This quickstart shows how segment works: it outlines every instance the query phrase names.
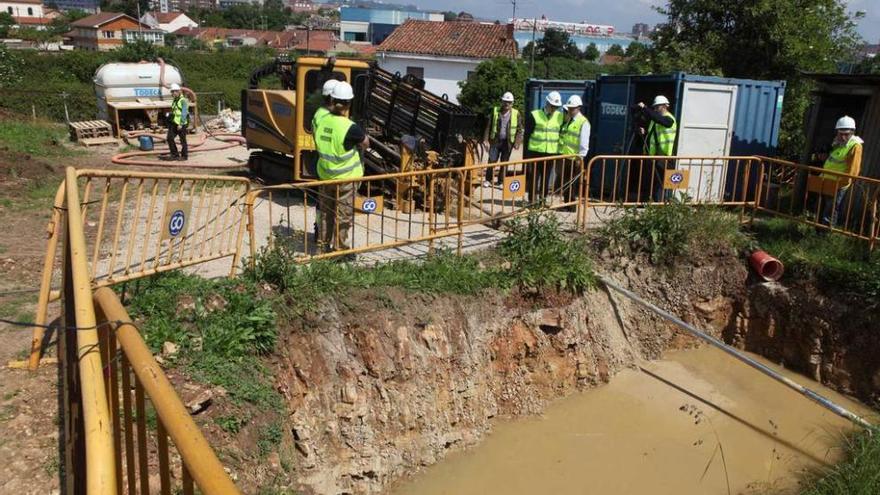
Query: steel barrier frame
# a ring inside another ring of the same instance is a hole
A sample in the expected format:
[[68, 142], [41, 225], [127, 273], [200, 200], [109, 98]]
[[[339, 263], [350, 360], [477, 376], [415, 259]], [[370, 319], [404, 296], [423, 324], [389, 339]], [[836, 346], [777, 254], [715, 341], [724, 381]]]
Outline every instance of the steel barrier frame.
[[[148, 398], [158, 416], [156, 450], [159, 468], [160, 494], [170, 495], [172, 491], [168, 443], [169, 436], [182, 459], [181, 491], [185, 494], [193, 494], [195, 485], [205, 495], [235, 495], [239, 493], [152, 354], [114, 292], [108, 287], [93, 289], [93, 280], [90, 276], [76, 170], [70, 167], [66, 171], [64, 186], [66, 213], [62, 230], [65, 234], [62, 289], [61, 294], [63, 323], [59, 330], [58, 349], [62, 400], [63, 492], [73, 495], [150, 494], [149, 465], [145, 404]], [[137, 430], [138, 458], [133, 455], [133, 427]], [[124, 435], [127, 471], [124, 474], [121, 444]], [[136, 417], [132, 417], [131, 391], [134, 384]], [[120, 394], [124, 408], [120, 418]], [[135, 463], [138, 473], [135, 484]]]

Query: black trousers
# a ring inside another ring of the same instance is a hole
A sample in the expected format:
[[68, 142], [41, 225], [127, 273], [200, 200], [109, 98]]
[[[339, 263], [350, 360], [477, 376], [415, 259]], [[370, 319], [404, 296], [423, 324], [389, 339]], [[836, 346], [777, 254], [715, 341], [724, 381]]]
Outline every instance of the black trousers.
[[[173, 122], [169, 122], [168, 131], [166, 138], [170, 154], [174, 157], [181, 156], [186, 159], [188, 156], [188, 148], [186, 134], [187, 136], [187, 126], [179, 126]], [[179, 155], [177, 146], [175, 142], [175, 137], [179, 137], [181, 145], [181, 151]]]
[[[552, 193], [556, 182], [557, 175], [556, 164], [556, 160], [543, 160], [526, 165], [526, 170], [527, 190], [530, 202], [535, 203], [543, 200]], [[556, 155], [531, 151], [527, 149], [523, 151], [524, 159], [551, 157]]]
[[[512, 150], [512, 146], [507, 138], [503, 140], [492, 144], [491, 143], [489, 151], [488, 163], [493, 164], [491, 163], [505, 162], [509, 161]], [[492, 182], [495, 174], [496, 168], [486, 168], [486, 180]], [[500, 176], [499, 179], [503, 179], [506, 174], [505, 166], [496, 170]]]

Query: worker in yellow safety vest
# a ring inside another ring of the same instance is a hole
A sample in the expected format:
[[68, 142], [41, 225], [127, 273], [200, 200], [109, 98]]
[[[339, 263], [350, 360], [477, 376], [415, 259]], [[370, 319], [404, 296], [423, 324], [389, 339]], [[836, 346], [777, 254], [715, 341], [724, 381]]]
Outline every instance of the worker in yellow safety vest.
[[583, 102], [579, 95], [572, 95], [562, 107], [565, 113], [564, 120], [560, 133], [559, 150], [560, 155], [578, 155], [581, 160], [565, 160], [561, 167], [561, 179], [563, 183], [563, 194], [566, 201], [575, 199], [575, 191], [580, 190], [577, 186], [580, 180], [581, 162], [586, 158], [589, 151], [589, 144], [591, 128], [589, 120], [582, 113]]
[[[166, 136], [166, 140], [170, 153], [159, 157], [163, 160], [170, 161], [176, 160], [185, 162], [188, 158], [188, 148], [186, 136], [188, 131], [189, 119], [189, 110], [190, 104], [187, 98], [182, 95], [181, 88], [176, 82], [169, 87], [172, 95], [172, 100], [170, 112], [166, 114], [168, 130]], [[175, 140], [176, 137], [180, 139], [181, 148], [179, 153]]]
[[841, 220], [840, 214], [851, 185], [852, 180], [837, 173], [859, 176], [861, 167], [863, 140], [855, 135], [856, 125], [855, 121], [852, 117], [844, 116], [838, 120], [835, 127], [836, 134], [831, 151], [823, 165], [823, 169], [833, 173], [823, 173], [822, 177], [827, 180], [835, 181], [835, 191], [833, 197], [823, 196], [823, 213], [822, 220], [826, 225], [837, 226]]
[[318, 155], [317, 172], [319, 179], [327, 181], [349, 179], [345, 182], [320, 186], [318, 208], [320, 212], [319, 241], [325, 250], [347, 250], [351, 244], [347, 244], [349, 231], [354, 215], [354, 198], [359, 182], [350, 180], [363, 177], [364, 169], [359, 150], [368, 148], [369, 138], [363, 129], [346, 116], [354, 97], [353, 89], [349, 83], [341, 81], [332, 88], [330, 114], [323, 117], [317, 122], [315, 138]]
[[557, 173], [555, 160], [549, 158], [558, 156], [560, 131], [563, 123], [563, 114], [557, 110], [562, 106], [561, 95], [556, 91], [552, 91], [546, 96], [543, 108], [536, 109], [527, 114], [525, 122], [525, 133], [527, 145], [524, 151], [524, 158], [545, 158], [526, 165], [527, 179], [526, 189], [529, 193], [532, 202], [542, 201], [552, 193], [556, 181]]
[[[650, 156], [668, 157], [673, 155], [677, 133], [677, 121], [669, 110], [670, 102], [664, 95], [657, 95], [649, 109], [642, 101], [638, 105], [644, 117], [649, 123], [647, 129], [640, 127], [639, 131], [644, 140], [644, 154]], [[653, 189], [653, 199], [658, 202], [662, 196], [664, 178], [666, 169], [675, 169], [675, 162], [667, 159], [654, 159], [644, 163], [641, 175], [643, 183], [642, 191], [649, 191]], [[648, 184], [653, 181], [653, 188]]]
[[[510, 92], [506, 92], [502, 95], [500, 105], [493, 106], [492, 111], [488, 118], [483, 140], [489, 151], [488, 163], [506, 162], [510, 160], [511, 152], [521, 146], [523, 138], [523, 124], [522, 117], [518, 109], [514, 108], [514, 95]], [[496, 175], [494, 166], [486, 169], [486, 175], [483, 187], [491, 187], [495, 181], [502, 180], [507, 171], [503, 168]]]

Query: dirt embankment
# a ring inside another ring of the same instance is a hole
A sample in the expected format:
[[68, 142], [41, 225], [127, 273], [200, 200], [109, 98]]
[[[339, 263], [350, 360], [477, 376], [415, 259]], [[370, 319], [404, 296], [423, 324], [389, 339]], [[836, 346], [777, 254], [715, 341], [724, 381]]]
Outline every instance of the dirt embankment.
[[799, 282], [788, 285], [776, 284], [755, 284], [750, 286], [747, 299], [743, 300], [731, 319], [731, 323], [724, 336], [727, 341], [778, 362], [790, 369], [801, 372], [840, 392], [852, 395], [875, 408], [880, 407], [880, 316], [880, 302], [863, 298], [856, 294], [824, 294], [809, 283]]
[[[638, 360], [657, 358], [664, 349], [691, 346], [692, 342], [620, 296], [597, 290], [560, 307], [537, 307], [517, 299], [492, 294], [477, 298], [441, 298], [390, 291], [381, 294], [358, 293], [344, 301], [328, 303], [285, 332], [277, 376], [291, 415], [285, 424], [295, 445], [294, 467], [304, 493], [374, 493], [395, 478], [435, 462], [451, 450], [475, 444], [490, 428], [491, 417], [541, 413], [547, 401], [607, 382], [617, 372]], [[739, 260], [721, 258], [674, 271], [651, 269], [635, 263], [617, 267], [613, 275], [646, 296], [720, 336], [742, 295], [747, 272]]]

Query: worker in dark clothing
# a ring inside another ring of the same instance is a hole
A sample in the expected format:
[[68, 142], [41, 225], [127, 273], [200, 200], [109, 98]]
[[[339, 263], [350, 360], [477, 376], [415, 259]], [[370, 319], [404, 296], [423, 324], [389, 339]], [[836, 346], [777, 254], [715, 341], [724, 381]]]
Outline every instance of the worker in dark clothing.
[[[651, 109], [641, 102], [637, 104], [643, 116], [649, 121], [647, 129], [640, 127], [639, 132], [644, 138], [644, 154], [648, 156], [657, 157], [673, 156], [677, 130], [677, 121], [669, 111], [670, 102], [665, 96], [659, 95], [654, 99]], [[675, 169], [675, 161], [660, 159], [649, 160], [642, 169], [642, 191], [652, 190], [654, 200], [658, 201], [662, 198], [663, 184], [666, 169]], [[653, 178], [653, 188], [650, 187]]]
[[[523, 155], [525, 159], [553, 157], [558, 155], [560, 133], [563, 122], [563, 114], [558, 110], [562, 106], [561, 95], [556, 91], [552, 91], [546, 97], [544, 107], [527, 113], [524, 126], [526, 146]], [[527, 165], [526, 171], [527, 181], [527, 188], [532, 202], [542, 201], [552, 193], [556, 180], [556, 164], [554, 160], [546, 160]]]
[[[523, 126], [522, 117], [519, 111], [513, 107], [514, 97], [511, 92], [506, 92], [502, 95], [500, 106], [494, 106], [488, 117], [483, 139], [484, 143], [489, 149], [488, 163], [508, 162], [510, 158], [511, 152], [516, 149], [522, 144], [523, 136]], [[503, 180], [506, 174], [503, 167], [496, 175], [494, 168], [487, 168], [483, 187], [492, 187], [493, 183]]]
[[[189, 100], [182, 93], [181, 88], [177, 83], [172, 83], [170, 89], [173, 98], [170, 111], [167, 116], [168, 118], [168, 130], [166, 139], [169, 150], [168, 154], [160, 156], [160, 160], [173, 161], [186, 161], [188, 157], [187, 135], [189, 122]], [[181, 145], [181, 150], [179, 154], [175, 141], [176, 137], [180, 139]]]

